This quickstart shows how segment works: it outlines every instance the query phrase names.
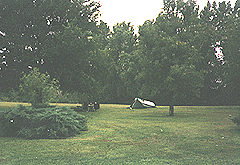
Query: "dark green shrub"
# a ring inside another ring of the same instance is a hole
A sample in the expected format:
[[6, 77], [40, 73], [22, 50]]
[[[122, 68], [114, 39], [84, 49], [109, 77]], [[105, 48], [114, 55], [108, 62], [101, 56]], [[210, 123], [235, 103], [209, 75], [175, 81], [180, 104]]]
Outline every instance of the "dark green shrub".
[[52, 106], [48, 103], [33, 103], [30, 105], [34, 108], [52, 108], [57, 106]]
[[2, 91], [0, 94], [0, 101], [15, 102], [25, 102], [27, 101], [22, 98], [24, 97], [21, 97], [21, 93], [17, 90], [13, 89], [11, 91], [3, 93]]
[[46, 138], [65, 138], [70, 136], [74, 136], [81, 133], [81, 131], [87, 130], [86, 121], [85, 117], [77, 113], [68, 107], [41, 108], [26, 107], [21, 105], [14, 108], [6, 110], [0, 115], [0, 125], [2, 129], [1, 132], [3, 135], [8, 136], [22, 137], [31, 139]]
[[232, 122], [238, 125], [239, 127], [240, 125], [240, 115], [237, 116], [230, 120], [234, 121]]
[[75, 106], [77, 107], [72, 107], [73, 110], [77, 112], [87, 112], [81, 107], [83, 106]]

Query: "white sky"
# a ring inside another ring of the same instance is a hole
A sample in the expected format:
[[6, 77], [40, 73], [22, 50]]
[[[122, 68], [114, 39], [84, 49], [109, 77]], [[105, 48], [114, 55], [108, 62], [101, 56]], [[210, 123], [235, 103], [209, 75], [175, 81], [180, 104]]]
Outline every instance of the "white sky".
[[[115, 24], [120, 23], [124, 21], [127, 22], [131, 22], [132, 26], [133, 24], [136, 29], [138, 25], [142, 25], [146, 20], [151, 20], [156, 18], [160, 12], [163, 7], [163, 0], [100, 0], [100, 3], [102, 6], [100, 9], [100, 13], [103, 15], [99, 18], [102, 20], [106, 23], [111, 27]], [[203, 7], [207, 5], [207, 0], [197, 0], [197, 4], [199, 4], [201, 10]], [[230, 1], [232, 5], [233, 8], [237, 0], [226, 0], [226, 2]], [[223, 0], [216, 0], [217, 4], [219, 2], [225, 1]], [[214, 0], [210, 0], [211, 4]], [[99, 2], [99, 0], [93, 0], [98, 2]]]

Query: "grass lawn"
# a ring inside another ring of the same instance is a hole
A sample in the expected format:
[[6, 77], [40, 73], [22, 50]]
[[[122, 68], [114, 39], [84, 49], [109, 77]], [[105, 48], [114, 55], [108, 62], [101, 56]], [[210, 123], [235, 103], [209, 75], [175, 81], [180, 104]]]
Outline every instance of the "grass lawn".
[[[75, 137], [64, 139], [52, 139], [29, 140], [18, 138], [0, 137], [0, 164], [25, 164], [115, 164], [210, 164], [240, 164], [240, 132], [229, 118], [229, 113], [233, 116], [239, 113], [240, 107], [236, 107], [219, 106], [215, 107], [193, 106], [188, 106], [175, 107], [175, 117], [168, 117], [168, 107], [159, 107], [152, 109], [144, 109], [134, 110], [126, 109], [127, 105], [101, 105], [101, 109], [95, 112], [86, 112], [81, 114], [88, 116], [88, 128], [90, 129]], [[9, 104], [3, 105], [0, 102], [0, 106], [7, 107]]]

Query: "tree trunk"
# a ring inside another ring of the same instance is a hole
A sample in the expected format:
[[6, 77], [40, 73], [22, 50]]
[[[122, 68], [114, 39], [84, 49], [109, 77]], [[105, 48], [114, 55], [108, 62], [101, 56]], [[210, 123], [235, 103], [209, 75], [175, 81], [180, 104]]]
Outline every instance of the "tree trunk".
[[170, 101], [169, 110], [169, 116], [174, 116], [174, 107], [172, 101]]
[[37, 97], [35, 101], [37, 103], [43, 103], [43, 95], [42, 91], [44, 91], [40, 88], [41, 89], [37, 88], [36, 91]]

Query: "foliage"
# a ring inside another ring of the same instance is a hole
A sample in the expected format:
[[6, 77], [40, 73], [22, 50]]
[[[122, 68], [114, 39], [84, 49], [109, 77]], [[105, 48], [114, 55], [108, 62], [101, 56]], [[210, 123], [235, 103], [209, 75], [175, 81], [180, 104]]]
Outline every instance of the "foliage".
[[78, 20], [73, 20], [72, 22], [67, 24], [62, 32], [56, 34], [56, 41], [53, 46], [53, 48], [51, 56], [46, 58], [46, 62], [45, 67], [48, 67], [49, 73], [57, 78], [62, 83], [61, 88], [65, 91], [70, 92], [75, 91], [82, 92], [86, 92], [91, 89], [94, 85], [91, 72], [92, 68], [90, 56], [91, 57], [94, 46], [93, 35], [90, 29], [86, 30], [82, 27], [76, 26]]
[[[186, 36], [185, 32], [189, 30], [191, 26], [187, 25], [183, 19], [179, 15], [175, 1], [169, 1], [169, 4], [165, 0], [165, 5], [171, 5], [166, 8], [164, 13], [160, 13], [155, 22], [147, 21], [140, 28], [139, 47], [140, 51], [139, 56], [141, 68], [137, 77], [138, 80], [142, 87], [141, 86], [140, 94], [144, 97], [158, 98], [164, 97], [170, 106], [175, 102], [176, 98], [185, 98], [191, 96], [199, 96], [201, 87], [203, 86], [203, 74], [204, 70], [196, 68], [196, 65], [200, 62], [201, 58], [199, 51], [191, 41], [192, 36]], [[185, 35], [185, 38], [181, 37]]]
[[0, 95], [0, 99], [1, 103], [3, 101], [10, 101], [9, 96], [7, 94], [3, 93], [1, 93]]
[[[61, 89], [67, 92], [73, 92], [75, 91], [81, 93], [90, 91], [94, 91], [93, 94], [95, 93], [96, 84], [94, 84], [95, 80], [93, 78], [91, 71], [93, 67], [91, 63], [91, 57], [95, 49], [94, 36], [97, 30], [96, 24], [96, 20], [98, 13], [99, 3], [92, 1], [88, 0], [86, 1], [83, 0], [79, 1], [64, 1], [65, 5], [60, 7], [55, 3], [55, 7], [59, 8], [63, 8], [67, 7], [66, 11], [67, 16], [63, 18], [62, 28], [61, 31], [55, 31], [54, 35], [54, 40], [51, 44], [52, 49], [47, 52], [45, 57], [43, 58], [45, 62], [43, 68], [49, 72], [49, 74], [54, 75], [61, 83]], [[54, 17], [58, 17], [56, 14]]]
[[[237, 81], [238, 77], [237, 73], [239, 67], [234, 67], [239, 65], [239, 57], [239, 44], [237, 45], [235, 44], [239, 43], [239, 14], [239, 10], [237, 6], [237, 1], [234, 8], [232, 8], [230, 3], [225, 1], [217, 3], [213, 1], [212, 5], [209, 1], [206, 7], [201, 11], [200, 16], [200, 21], [203, 26], [207, 27], [207, 30], [201, 31], [206, 33], [209, 39], [205, 39], [204, 43], [211, 41], [211, 44], [208, 44], [208, 48], [211, 47], [215, 49], [215, 56], [204, 58], [206, 59], [205, 64], [208, 63], [208, 73], [205, 81], [203, 94], [210, 100], [219, 104], [238, 104], [238, 100], [237, 95], [239, 89], [235, 87], [239, 86]], [[220, 49], [220, 54], [218, 50], [218, 53], [216, 48]], [[214, 98], [220, 101], [214, 100]], [[234, 58], [234, 62], [232, 61]]]
[[12, 89], [11, 91], [4, 93], [6, 92], [1, 93], [0, 97], [0, 101], [15, 102], [27, 102], [26, 98], [25, 100], [24, 98], [19, 90], [20, 89]]
[[228, 98], [232, 98], [230, 99], [226, 100], [232, 104], [240, 105], [239, 97], [240, 89], [239, 90], [240, 83], [239, 78], [240, 80], [240, 75], [237, 73], [240, 73], [240, 20], [240, 1], [238, 0], [234, 9], [230, 8], [229, 5], [222, 4], [220, 9], [229, 14], [221, 15], [219, 16], [224, 17], [224, 28], [221, 33], [222, 38], [220, 43], [222, 47], [222, 51], [224, 55], [224, 72], [222, 86], [225, 86], [224, 91], [227, 97]]
[[[56, 97], [52, 97], [48, 99], [45, 103], [34, 103], [33, 106], [37, 106], [41, 104], [44, 106], [45, 105], [49, 105], [50, 101], [52, 103], [83, 103], [84, 101], [89, 102], [101, 101], [101, 98], [99, 97], [90, 97], [89, 94], [85, 93], [81, 93], [77, 91], [69, 92], [61, 92], [59, 89]], [[1, 93], [0, 97], [0, 101], [11, 102], [29, 102], [29, 100], [25, 97], [23, 95], [21, 91], [17, 90], [13, 90], [8, 93]]]
[[26, 107], [21, 105], [18, 106], [7, 110], [3, 113], [1, 113], [1, 120], [0, 124], [2, 129], [3, 135], [10, 137], [10, 136], [17, 137], [22, 137], [31, 139], [46, 138], [65, 138], [70, 136], [74, 136], [81, 133], [81, 131], [87, 130], [86, 121], [85, 117], [77, 113], [68, 107], [43, 108], [38, 108], [36, 109], [32, 107]]
[[238, 124], [236, 125], [240, 126], [240, 115], [237, 116], [232, 119], [233, 123]]
[[83, 103], [84, 101], [88, 102], [92, 102], [97, 100], [95, 100], [90, 98], [89, 95], [85, 94], [87, 93], [82, 93], [75, 91], [73, 92], [63, 92], [59, 98], [60, 99], [58, 99], [54, 102], [65, 103]]
[[47, 74], [49, 73], [43, 74], [40, 73], [38, 68], [33, 68], [28, 75], [26, 73], [21, 79], [22, 83], [20, 85], [20, 90], [22, 93], [23, 97], [25, 97], [29, 103], [35, 104], [38, 103], [42, 103], [51, 102], [51, 100], [57, 98], [59, 94], [60, 90], [59, 89], [59, 81], [53, 78], [51, 81], [50, 77], [51, 76]]
[[[69, 24], [74, 23], [74, 29], [75, 27], [81, 28], [81, 30], [84, 34], [88, 32], [93, 32], [94, 27], [96, 27], [95, 21], [98, 15], [98, 9], [101, 5], [96, 2], [88, 0], [39, 0], [35, 1], [23, 0], [3, 0], [0, 4], [1, 31], [0, 36], [1, 40], [0, 45], [0, 58], [1, 56], [0, 69], [1, 82], [0, 91], [7, 91], [19, 85], [19, 79], [23, 71], [27, 71], [29, 67], [41, 67], [44, 71], [48, 71], [51, 75], [55, 74], [54, 69], [55, 65], [53, 65], [54, 59], [54, 47], [60, 46], [56, 40], [56, 35], [60, 33], [66, 36], [65, 29]], [[78, 51], [78, 56], [84, 55], [85, 52]], [[68, 55], [63, 52], [60, 52], [66, 59]], [[76, 67], [76, 65], [70, 65], [68, 62], [68, 66]], [[71, 38], [72, 35], [65, 39], [65, 41]], [[62, 76], [66, 76], [69, 72], [68, 72]], [[62, 86], [65, 87], [64, 81]], [[86, 41], [86, 37], [82, 40]], [[76, 70], [76, 68], [72, 69], [69, 70]]]
[[[125, 76], [130, 75], [126, 73], [131, 70], [131, 65], [134, 61], [134, 53], [137, 49], [137, 37], [135, 33], [134, 34], [134, 29], [131, 23], [121, 22], [123, 23], [119, 23], [113, 27], [113, 31], [111, 32], [109, 37], [108, 44], [102, 52], [102, 56], [103, 56], [105, 60], [104, 67], [106, 67], [107, 74], [104, 79], [100, 80], [104, 82], [103, 94], [109, 102], [124, 101], [124, 98], [128, 98], [129, 95], [132, 94], [129, 89], [135, 84], [131, 81], [134, 79], [134, 75], [129, 79]], [[129, 86], [129, 84], [133, 84]]]
[[[155, 20], [148, 20], [140, 27], [138, 37], [134, 32], [134, 27], [129, 23], [124, 22], [116, 24], [111, 31], [107, 24], [102, 21], [98, 21], [100, 6], [98, 2], [87, 0], [38, 0], [34, 1], [22, 0], [3, 0], [0, 4], [0, 17], [1, 21], [0, 38], [0, 90], [5, 93], [17, 89], [13, 87], [19, 86], [22, 71], [28, 72], [29, 68], [39, 67], [42, 73], [47, 72], [59, 80], [64, 93], [69, 93], [73, 96], [67, 95], [60, 98], [65, 102], [75, 102], [87, 100], [100, 100], [104, 102], [126, 102], [140, 95], [146, 98], [156, 100], [157, 104], [188, 104], [222, 105], [239, 104], [239, 52], [239, 25], [239, 0], [237, 0], [234, 7], [225, 1], [218, 3], [207, 3], [201, 12], [195, 0], [163, 0], [164, 7]], [[29, 101], [24, 98], [15, 97], [18, 92], [13, 92], [13, 97], [5, 95], [4, 100], [18, 100]], [[59, 102], [59, 98], [55, 98], [51, 101]], [[86, 98], [81, 97], [86, 94]]]

